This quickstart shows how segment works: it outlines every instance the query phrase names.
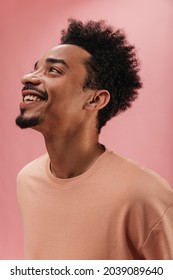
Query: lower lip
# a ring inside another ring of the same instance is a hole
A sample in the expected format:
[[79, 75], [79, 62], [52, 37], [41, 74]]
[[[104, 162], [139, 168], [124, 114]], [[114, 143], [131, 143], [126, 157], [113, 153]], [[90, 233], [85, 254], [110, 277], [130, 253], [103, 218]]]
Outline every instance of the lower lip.
[[21, 102], [19, 105], [20, 109], [25, 109], [32, 106], [38, 105], [44, 102], [45, 101], [28, 101], [26, 102]]

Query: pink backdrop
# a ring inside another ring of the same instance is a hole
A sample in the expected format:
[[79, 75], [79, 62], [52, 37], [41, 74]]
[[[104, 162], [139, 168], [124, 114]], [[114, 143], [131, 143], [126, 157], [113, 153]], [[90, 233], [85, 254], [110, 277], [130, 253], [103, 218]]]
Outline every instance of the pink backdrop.
[[173, 28], [173, 0], [167, 0], [80, 0], [44, 0], [36, 4], [35, 0], [26, 1], [20, 0], [6, 0], [1, 6], [0, 16], [1, 22], [1, 53], [1, 68], [0, 83], [1, 93], [0, 126], [1, 130], [0, 141], [1, 152], [0, 163], [0, 259], [19, 259], [23, 257], [23, 243], [22, 230], [16, 198], [16, 176], [21, 167], [33, 159], [45, 152], [44, 143], [41, 135], [31, 130], [22, 131], [15, 126], [14, 120], [19, 111], [18, 106], [21, 99], [21, 88], [20, 79], [22, 75], [33, 69], [33, 64], [45, 51], [55, 45], [58, 40], [59, 32], [66, 24], [68, 17], [75, 17], [83, 20], [88, 19], [106, 19], [111, 24], [118, 27], [124, 28], [131, 43], [136, 45], [142, 64], [141, 75], [144, 83], [144, 87], [138, 100], [129, 111], [112, 120], [102, 131], [100, 138], [108, 147], [126, 156], [134, 159], [158, 172], [173, 184], [173, 176], [172, 167], [173, 163], [172, 126], [173, 84], [172, 82], [173, 64], [172, 60], [173, 48], [172, 32]]

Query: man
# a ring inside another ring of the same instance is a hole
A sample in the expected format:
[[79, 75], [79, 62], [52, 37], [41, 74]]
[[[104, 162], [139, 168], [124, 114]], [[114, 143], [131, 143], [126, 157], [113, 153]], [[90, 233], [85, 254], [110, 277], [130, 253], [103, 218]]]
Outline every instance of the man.
[[16, 120], [17, 125], [23, 128], [31, 127], [44, 135], [47, 153], [24, 167], [18, 176], [18, 196], [23, 220], [25, 241], [25, 259], [155, 259], [173, 259], [173, 242], [172, 238], [173, 224], [173, 192], [167, 182], [156, 174], [106, 149], [98, 140], [98, 136], [101, 129], [110, 118], [127, 109], [136, 98], [141, 85], [138, 73], [139, 69], [134, 47], [129, 45], [123, 32], [106, 25], [103, 21], [96, 22], [90, 21], [84, 24], [80, 21], [70, 20], [68, 29], [62, 31], [61, 43], [46, 53], [42, 58], [37, 61], [33, 72], [23, 77], [22, 82], [24, 86], [22, 91], [23, 101], [20, 105], [20, 114]]

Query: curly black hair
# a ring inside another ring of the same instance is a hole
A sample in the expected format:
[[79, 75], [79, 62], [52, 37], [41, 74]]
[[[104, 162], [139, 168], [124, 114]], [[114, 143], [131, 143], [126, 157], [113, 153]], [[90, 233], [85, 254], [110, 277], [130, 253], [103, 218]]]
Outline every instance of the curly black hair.
[[85, 23], [81, 21], [73, 19], [68, 19], [69, 24], [67, 30], [63, 29], [61, 32], [61, 44], [71, 44], [76, 45], [86, 50], [91, 56], [85, 63], [87, 71], [87, 77], [84, 83], [84, 88], [97, 89], [105, 89], [109, 91], [110, 95], [110, 100], [108, 104], [98, 112], [97, 127], [99, 132], [109, 119], [130, 107], [132, 102], [137, 98], [138, 91], [142, 86], [140, 78], [138, 74], [139, 70], [139, 62], [136, 56], [135, 47], [127, 42], [125, 33], [120, 29], [114, 30], [113, 27], [108, 25], [102, 20], [96, 22], [91, 20]]

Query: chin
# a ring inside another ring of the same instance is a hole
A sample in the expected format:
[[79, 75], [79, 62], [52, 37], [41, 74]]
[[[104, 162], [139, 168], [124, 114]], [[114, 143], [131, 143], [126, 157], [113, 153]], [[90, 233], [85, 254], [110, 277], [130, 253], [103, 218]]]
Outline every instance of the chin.
[[38, 117], [33, 117], [35, 116], [28, 118], [24, 117], [23, 115], [19, 115], [16, 119], [16, 125], [20, 127], [22, 129], [28, 128], [32, 128], [37, 130], [37, 126], [39, 126], [39, 125], [42, 121], [43, 120]]

